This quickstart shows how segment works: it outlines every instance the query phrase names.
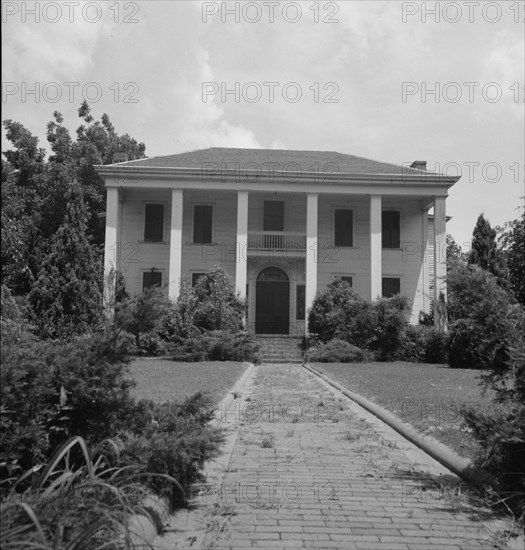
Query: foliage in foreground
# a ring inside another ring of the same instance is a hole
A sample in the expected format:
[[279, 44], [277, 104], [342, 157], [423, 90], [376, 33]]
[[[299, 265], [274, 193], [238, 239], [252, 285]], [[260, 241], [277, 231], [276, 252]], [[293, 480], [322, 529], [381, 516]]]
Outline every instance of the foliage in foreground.
[[496, 392], [494, 406], [482, 412], [472, 408], [464, 408], [463, 415], [466, 423], [472, 429], [481, 449], [476, 461], [479, 466], [494, 474], [498, 483], [498, 492], [503, 503], [514, 512], [521, 521], [525, 521], [525, 343], [523, 338], [511, 351], [505, 369], [494, 370], [484, 373], [481, 380], [485, 388], [490, 388]]
[[[75, 437], [63, 443], [41, 469], [33, 468], [19, 478], [1, 505], [2, 532], [0, 542], [2, 548], [12, 550], [23, 548], [39, 548], [43, 550], [56, 550], [63, 547], [70, 550], [97, 549], [105, 548], [111, 550], [134, 547], [133, 540], [138, 541], [130, 522], [132, 514], [150, 515], [144, 506], [151, 493], [144, 484], [145, 479], [155, 479], [183, 495], [183, 489], [175, 480], [166, 475], [140, 475], [136, 468], [123, 467], [115, 464], [118, 460], [97, 450], [92, 453], [83, 438]], [[111, 448], [111, 442], [107, 442], [107, 447]]]
[[[213, 405], [209, 397], [199, 394], [181, 404], [160, 405], [148, 401], [136, 402], [131, 396], [132, 382], [127, 370], [125, 348], [130, 343], [117, 332], [94, 335], [67, 343], [40, 341], [25, 330], [24, 325], [2, 318], [2, 360], [0, 396], [2, 400], [0, 443], [0, 463], [1, 491], [4, 496], [16, 477], [24, 471], [42, 464], [50, 457], [54, 448], [72, 436], [81, 436], [93, 446], [108, 438], [117, 440], [122, 461], [141, 472], [166, 473], [177, 479], [184, 486], [198, 479], [203, 463], [217, 451], [222, 437], [220, 432], [210, 427], [208, 423]], [[156, 485], [151, 489], [160, 490]]]

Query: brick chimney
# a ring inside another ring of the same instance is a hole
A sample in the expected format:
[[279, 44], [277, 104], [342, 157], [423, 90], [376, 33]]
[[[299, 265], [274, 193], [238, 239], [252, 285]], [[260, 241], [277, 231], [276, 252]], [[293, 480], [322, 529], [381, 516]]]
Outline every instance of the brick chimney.
[[427, 161], [414, 161], [409, 167], [417, 170], [426, 171], [427, 167]]

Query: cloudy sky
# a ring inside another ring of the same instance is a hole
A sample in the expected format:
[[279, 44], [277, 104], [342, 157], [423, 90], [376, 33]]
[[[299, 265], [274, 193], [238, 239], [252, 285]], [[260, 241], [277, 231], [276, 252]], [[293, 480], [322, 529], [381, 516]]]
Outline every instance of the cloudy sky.
[[214, 146], [332, 150], [399, 164], [426, 159], [429, 168], [464, 175], [450, 193], [447, 213], [453, 217], [447, 228], [461, 244], [469, 241], [476, 218], [483, 210], [493, 225], [514, 219], [524, 194], [525, 111], [525, 51], [524, 34], [525, 2], [437, 2], [355, 1], [324, 2], [300, 1], [219, 2], [168, 0], [99, 2], [4, 2], [2, 7], [3, 53], [3, 117], [19, 121], [45, 142], [45, 125], [56, 109], [64, 115], [66, 124], [73, 132], [80, 123], [75, 111], [86, 95], [97, 119], [106, 111], [120, 133], [127, 133], [146, 144], [148, 157]]

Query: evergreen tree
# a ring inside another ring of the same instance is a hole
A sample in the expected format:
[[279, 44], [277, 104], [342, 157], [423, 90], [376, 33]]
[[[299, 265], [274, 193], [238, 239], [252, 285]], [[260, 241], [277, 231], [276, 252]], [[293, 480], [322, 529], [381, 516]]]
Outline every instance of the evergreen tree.
[[87, 215], [87, 233], [98, 261], [101, 259], [104, 236], [104, 224], [99, 215], [105, 211], [105, 192], [103, 180], [95, 171], [94, 166], [144, 157], [145, 147], [127, 134], [118, 135], [107, 114], [103, 114], [100, 121], [95, 121], [85, 101], [77, 112], [84, 122], [77, 130], [76, 140], [72, 139], [69, 131], [63, 124], [63, 116], [58, 112], [54, 112], [52, 121], [47, 124], [47, 138], [51, 149], [49, 159], [45, 159], [46, 151], [39, 146], [37, 138], [19, 122], [8, 120], [3, 122], [11, 149], [3, 153], [1, 198], [2, 202], [2, 214], [1, 218], [2, 240], [1, 258], [2, 262], [1, 282], [9, 287], [15, 295], [27, 295], [31, 290], [38, 276], [45, 257], [49, 255], [52, 238], [62, 225], [66, 213], [70, 183], [74, 178], [79, 182]]
[[501, 250], [505, 258], [508, 270], [509, 284], [517, 299], [521, 304], [525, 305], [525, 208], [520, 218], [507, 223], [500, 239]]
[[479, 216], [473, 232], [472, 247], [468, 259], [468, 263], [472, 265], [477, 265], [483, 269], [493, 274], [498, 280], [501, 286], [507, 286], [507, 282], [505, 262], [503, 257], [498, 249], [496, 239], [497, 231], [491, 227], [489, 222], [482, 212]]
[[86, 233], [87, 212], [79, 185], [75, 180], [68, 191], [66, 211], [62, 225], [51, 239], [50, 250], [45, 257], [37, 279], [29, 295], [29, 300], [37, 327], [42, 335], [58, 338], [67, 338], [73, 335], [89, 332], [101, 321], [102, 305], [100, 283], [102, 279], [100, 267], [95, 260], [92, 248]]

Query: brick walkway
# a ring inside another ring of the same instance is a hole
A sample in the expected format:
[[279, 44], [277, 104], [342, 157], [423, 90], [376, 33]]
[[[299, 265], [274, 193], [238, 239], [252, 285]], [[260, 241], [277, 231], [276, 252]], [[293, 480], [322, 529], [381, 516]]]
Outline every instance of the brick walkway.
[[489, 511], [469, 503], [460, 480], [366, 412], [329, 390], [327, 386], [298, 365], [264, 365], [257, 368], [255, 379], [236, 404], [236, 410], [229, 415], [230, 427], [239, 430], [223, 482], [204, 485], [200, 503], [211, 507], [213, 513], [208, 522], [209, 531], [202, 547], [221, 549], [270, 548], [274, 549], [315, 548], [412, 550], [437, 549], [493, 549], [506, 524], [493, 518]]

